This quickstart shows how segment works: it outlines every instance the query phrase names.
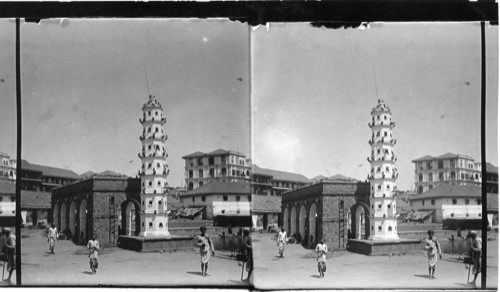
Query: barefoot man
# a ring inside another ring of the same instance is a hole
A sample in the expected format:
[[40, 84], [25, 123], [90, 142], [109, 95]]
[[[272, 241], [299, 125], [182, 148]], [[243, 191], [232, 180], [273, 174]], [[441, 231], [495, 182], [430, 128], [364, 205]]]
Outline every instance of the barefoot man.
[[197, 241], [197, 245], [200, 246], [201, 264], [202, 275], [203, 277], [208, 276], [207, 272], [208, 268], [208, 264], [210, 259], [210, 254], [215, 255], [212, 239], [206, 234], [206, 227], [201, 225], [200, 229], [201, 235], [198, 236]]

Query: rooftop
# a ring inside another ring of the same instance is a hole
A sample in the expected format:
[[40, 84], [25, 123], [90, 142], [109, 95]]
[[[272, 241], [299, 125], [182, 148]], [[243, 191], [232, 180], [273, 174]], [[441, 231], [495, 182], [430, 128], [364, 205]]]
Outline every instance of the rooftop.
[[426, 155], [422, 157], [412, 160], [413, 163], [425, 161], [435, 160], [439, 160], [457, 158], [463, 158], [471, 160], [475, 160], [471, 157], [466, 155], [460, 154], [456, 154], [449, 152], [442, 155], [434, 157], [435, 156]]
[[5, 195], [15, 195], [15, 183], [3, 181], [4, 180], [0, 180], [0, 194]]
[[277, 196], [257, 195], [252, 195], [252, 212], [265, 213], [280, 213], [281, 211], [281, 196]]
[[24, 209], [50, 209], [51, 207], [51, 192], [31, 191], [25, 190], [21, 190], [21, 194], [22, 198], [21, 203], [21, 208]]
[[242, 153], [237, 151], [230, 150], [218, 149], [217, 150], [206, 153], [198, 151], [195, 152], [184, 156], [181, 158], [184, 159], [198, 157], [212, 156], [223, 155], [235, 155], [244, 157], [246, 156]]
[[481, 198], [481, 186], [469, 185], [442, 185], [437, 187], [423, 193], [410, 198], [410, 200], [418, 200], [432, 198]]
[[187, 192], [183, 194], [180, 194], [181, 197], [186, 196], [191, 196], [211, 194], [250, 194], [250, 184], [246, 182], [237, 182], [219, 181], [215, 180], [195, 189]]
[[74, 179], [79, 179], [80, 177], [79, 175], [74, 172], [73, 171], [61, 168], [47, 166], [29, 163], [29, 162], [23, 159], [22, 161], [21, 159], [21, 167], [23, 170], [27, 170], [31, 171], [40, 172], [44, 175], [42, 176], [54, 177]]
[[491, 173], [498, 173], [498, 167], [497, 167], [492, 164], [488, 162], [486, 164], [486, 172]]
[[252, 164], [252, 174], [263, 175], [268, 176], [272, 176], [274, 180], [283, 181], [293, 182], [306, 183], [310, 183], [311, 181], [306, 177], [300, 174], [293, 173], [289, 172], [275, 170], [269, 169], [261, 168], [254, 164]]

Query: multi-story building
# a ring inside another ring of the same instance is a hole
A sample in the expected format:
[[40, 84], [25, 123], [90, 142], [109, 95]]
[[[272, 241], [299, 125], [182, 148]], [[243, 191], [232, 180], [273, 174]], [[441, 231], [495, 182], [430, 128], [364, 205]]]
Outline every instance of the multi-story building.
[[475, 162], [472, 157], [459, 154], [447, 153], [443, 155], [435, 157], [427, 155], [412, 161], [415, 165], [415, 186], [417, 194], [421, 194], [436, 187], [444, 184], [447, 185], [481, 185], [481, 163]]
[[15, 184], [5, 181], [0, 181], [0, 226], [15, 226], [15, 206], [16, 202], [15, 197]]
[[252, 165], [251, 182], [253, 194], [278, 196], [285, 192], [308, 185], [312, 182], [308, 178], [300, 174], [269, 169], [261, 168], [256, 165]]
[[15, 182], [16, 176], [16, 165], [17, 167], [16, 159], [11, 159], [9, 155], [5, 153], [1, 152], [0, 153], [0, 181], [4, 181]]
[[490, 163], [487, 162], [486, 165], [486, 179], [485, 177], [487, 192], [487, 216], [490, 227], [497, 229], [499, 224], [498, 207], [498, 168]]
[[186, 187], [187, 191], [195, 189], [213, 181], [229, 181], [233, 182], [240, 181], [244, 181], [248, 182], [250, 179], [250, 159], [247, 159], [244, 154], [239, 152], [230, 150], [219, 149], [214, 151], [206, 153], [200, 152], [199, 151], [182, 157], [185, 161], [185, 173]]
[[54, 188], [72, 183], [80, 179], [79, 175], [72, 171], [65, 169], [29, 163], [27, 160], [21, 160], [21, 172], [18, 174], [21, 179], [21, 194], [22, 198], [21, 203], [21, 214], [24, 224], [29, 225], [34, 224], [36, 225], [38, 220], [47, 219], [48, 213], [51, 208], [51, 195], [50, 191]]
[[480, 220], [482, 216], [482, 210], [481, 187], [474, 185], [448, 185], [444, 184], [410, 198], [410, 201], [414, 210], [425, 211], [430, 211], [435, 210], [432, 219], [433, 222], [440, 223], [447, 219], [458, 220], [468, 220], [475, 219]]

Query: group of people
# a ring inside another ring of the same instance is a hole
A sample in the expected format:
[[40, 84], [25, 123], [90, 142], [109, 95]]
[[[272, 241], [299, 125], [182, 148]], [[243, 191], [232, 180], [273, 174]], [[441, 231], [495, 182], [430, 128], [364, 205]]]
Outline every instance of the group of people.
[[[89, 263], [92, 275], [96, 273], [98, 266], [98, 251], [100, 248], [99, 243], [96, 238], [96, 235], [93, 235], [89, 241], [87, 242], [86, 247], [89, 251]], [[48, 231], [48, 237], [47, 239], [49, 243], [49, 252], [54, 255], [55, 251], [55, 246], [59, 236], [58, 230], [54, 224], [52, 224]]]
[[[477, 232], [472, 230], [467, 234], [467, 239], [471, 241], [471, 247], [468, 254], [472, 259], [472, 269], [474, 277], [472, 281], [468, 283], [475, 285], [478, 275], [481, 270], [482, 239], [477, 234]], [[442, 259], [442, 254], [441, 247], [437, 239], [434, 235], [434, 230], [428, 230], [428, 237], [425, 241], [425, 249], [427, 250], [428, 262], [429, 279], [435, 279], [434, 275], [438, 258]]]

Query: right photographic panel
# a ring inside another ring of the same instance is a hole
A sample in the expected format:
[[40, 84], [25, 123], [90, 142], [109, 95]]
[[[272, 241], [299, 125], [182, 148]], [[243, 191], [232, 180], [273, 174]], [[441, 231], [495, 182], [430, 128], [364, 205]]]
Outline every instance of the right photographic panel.
[[[486, 288], [497, 288], [498, 281], [498, 26], [485, 25], [483, 39], [481, 23], [370, 23], [359, 26], [331, 25], [327, 27], [305, 23], [272, 24], [254, 29], [251, 34], [252, 99], [251, 104], [253, 218], [255, 227], [262, 231], [253, 233], [254, 284], [257, 289], [469, 289], [481, 287], [481, 257], [487, 251]], [[486, 98], [486, 161], [481, 160], [481, 95], [484, 87]], [[482, 185], [487, 185], [487, 201], [482, 196]], [[482, 250], [482, 238], [487, 238], [487, 250]], [[485, 68], [485, 87], [482, 86], [482, 68]], [[486, 163], [486, 178], [481, 174]]]

